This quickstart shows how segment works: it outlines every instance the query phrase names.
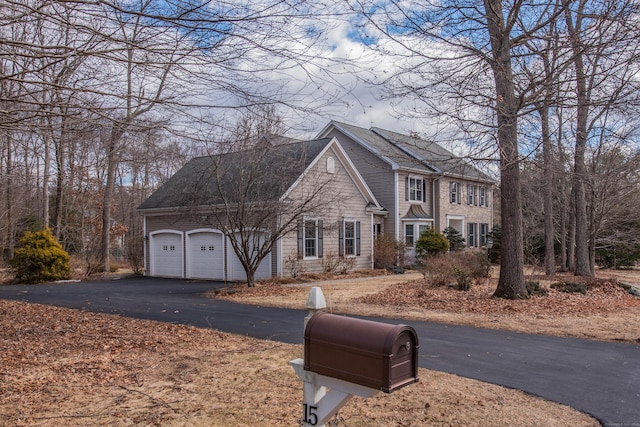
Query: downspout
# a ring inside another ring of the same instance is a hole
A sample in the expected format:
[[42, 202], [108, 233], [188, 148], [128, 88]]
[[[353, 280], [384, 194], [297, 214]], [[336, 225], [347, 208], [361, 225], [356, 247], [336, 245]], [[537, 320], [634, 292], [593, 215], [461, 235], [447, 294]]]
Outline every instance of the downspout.
[[440, 209], [440, 199], [439, 182], [443, 175], [441, 174], [435, 177], [432, 183], [432, 195], [433, 203], [432, 207], [435, 224], [434, 224], [436, 231], [442, 232], [444, 228], [442, 226], [442, 221]]
[[395, 236], [395, 240], [398, 241], [400, 240], [400, 230], [399, 207], [399, 180], [398, 173], [397, 170], [394, 174], [394, 204], [395, 204], [394, 208]]
[[370, 227], [369, 227], [371, 239], [371, 251], [370, 249], [371, 255], [370, 268], [374, 270], [375, 264], [374, 259], [375, 255], [374, 250], [375, 234], [373, 226], [374, 224], [374, 215], [372, 212], [370, 215]]
[[[282, 240], [282, 235], [276, 240], [276, 276], [283, 277], [283, 263]], [[280, 229], [281, 222], [281, 218], [279, 215], [276, 221], [276, 229]]]
[[150, 268], [147, 262], [147, 253], [148, 255], [147, 245], [150, 245], [150, 239], [147, 234], [146, 217], [146, 215], [143, 215], [143, 271], [143, 275], [146, 276], [150, 273], [149, 268]]

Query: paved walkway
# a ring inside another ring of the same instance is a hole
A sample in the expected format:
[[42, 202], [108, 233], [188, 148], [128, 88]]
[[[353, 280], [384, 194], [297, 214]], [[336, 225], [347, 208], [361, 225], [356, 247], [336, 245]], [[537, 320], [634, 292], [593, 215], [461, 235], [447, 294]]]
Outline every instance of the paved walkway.
[[[522, 390], [572, 407], [592, 415], [607, 427], [640, 427], [640, 345], [581, 340], [421, 322], [406, 321], [418, 331], [420, 342], [420, 366]], [[251, 306], [204, 298], [201, 293], [223, 286], [221, 283], [147, 278], [131, 278], [113, 281], [43, 285], [22, 285], [0, 286], [0, 298], [20, 300], [174, 323], [180, 323], [291, 343], [302, 343], [304, 311]]]

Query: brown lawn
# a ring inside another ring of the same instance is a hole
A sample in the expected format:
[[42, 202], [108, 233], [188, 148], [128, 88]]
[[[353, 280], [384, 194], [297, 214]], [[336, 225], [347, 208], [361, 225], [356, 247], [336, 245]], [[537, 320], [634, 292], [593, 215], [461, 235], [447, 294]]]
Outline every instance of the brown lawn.
[[[287, 361], [302, 356], [302, 346], [257, 340], [214, 331], [24, 303], [0, 300], [0, 426], [154, 426], [210, 426], [297, 425], [301, 412], [301, 385]], [[585, 295], [550, 292], [549, 296], [514, 302], [490, 300], [491, 282], [480, 283], [467, 293], [445, 288], [428, 288], [419, 275], [371, 277], [318, 283], [323, 289], [333, 312], [388, 315], [601, 339], [638, 340], [640, 299], [618, 291], [619, 287], [605, 280], [593, 286]], [[342, 426], [598, 426], [596, 420], [567, 407], [530, 396], [524, 393], [447, 374], [420, 369], [420, 382], [389, 395], [382, 393], [371, 399], [354, 398], [340, 413]], [[251, 303], [303, 307], [310, 285], [297, 286], [264, 285], [225, 296]]]

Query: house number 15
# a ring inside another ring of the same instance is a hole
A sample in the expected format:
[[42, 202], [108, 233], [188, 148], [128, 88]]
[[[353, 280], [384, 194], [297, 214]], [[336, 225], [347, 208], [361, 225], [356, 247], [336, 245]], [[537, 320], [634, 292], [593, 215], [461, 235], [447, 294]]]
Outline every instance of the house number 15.
[[318, 419], [318, 417], [316, 413], [317, 409], [318, 409], [317, 406], [307, 405], [309, 404], [303, 404], [303, 422], [313, 426], [317, 425]]

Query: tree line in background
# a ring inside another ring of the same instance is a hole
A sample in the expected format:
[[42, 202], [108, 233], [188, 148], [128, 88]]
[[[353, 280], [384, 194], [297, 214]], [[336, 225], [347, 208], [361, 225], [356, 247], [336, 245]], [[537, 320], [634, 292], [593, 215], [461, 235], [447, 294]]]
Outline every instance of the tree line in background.
[[390, 56], [398, 66], [382, 78], [371, 76], [369, 81], [384, 83], [389, 99], [409, 98], [416, 106], [403, 114], [433, 122], [433, 139], [465, 141], [471, 158], [499, 160], [500, 185], [501, 269], [496, 295], [512, 298], [527, 297], [523, 268], [525, 251], [544, 261], [546, 274], [554, 274], [557, 260], [561, 268], [582, 276], [593, 276], [597, 255], [626, 248], [638, 248], [640, 225], [632, 207], [638, 202], [638, 131], [640, 35], [638, 3], [632, 0], [560, 0], [548, 2], [528, 2], [501, 0], [458, 0], [416, 3], [392, 0], [383, 3], [361, 0], [354, 2], [354, 9], [361, 14], [363, 39], [384, 38], [386, 43], [370, 43], [381, 55]]
[[[113, 249], [125, 248], [131, 258], [142, 254], [143, 230], [135, 208], [190, 157], [241, 146], [258, 134], [284, 130], [272, 105], [295, 106], [302, 115], [311, 113], [309, 104], [300, 104], [300, 88], [312, 87], [316, 93], [324, 87], [318, 76], [293, 83], [290, 76], [264, 84], [262, 77], [284, 75], [295, 66], [307, 74], [318, 68], [318, 52], [311, 48], [327, 29], [329, 7], [304, 1], [258, 3], [240, 8], [234, 1], [94, 1], [0, 0], [0, 172], [0, 236], [4, 259], [10, 258], [23, 231], [49, 227], [65, 249], [85, 260], [86, 271], [108, 269]], [[362, 81], [382, 86], [389, 99], [404, 99], [414, 107], [397, 112], [432, 125], [426, 137], [442, 144], [461, 142], [474, 160], [498, 165], [502, 265], [497, 294], [510, 298], [525, 297], [523, 261], [542, 260], [549, 275], [559, 268], [593, 276], [595, 264], [616, 265], [618, 257], [636, 253], [640, 244], [640, 224], [635, 210], [640, 198], [638, 134], [640, 28], [637, 2], [630, 0], [559, 0], [551, 2], [453, 0], [445, 2], [421, 2], [353, 0], [343, 16], [361, 32], [362, 49], [392, 65], [387, 72], [370, 76], [364, 68], [357, 72]], [[242, 118], [225, 116], [226, 111], [242, 112]], [[330, 105], [337, 98], [328, 95], [323, 101]]]
[[[0, 204], [0, 242], [5, 260], [13, 257], [15, 246], [24, 231], [49, 227], [66, 250], [82, 258], [87, 272], [109, 270], [110, 257], [125, 249], [141, 263], [143, 229], [134, 209], [191, 156], [221, 151], [212, 141], [233, 141], [263, 131], [249, 112], [268, 117], [272, 111], [267, 105], [290, 102], [282, 82], [261, 83], [260, 71], [277, 72], [292, 65], [288, 62], [311, 60], [306, 52], [311, 46], [294, 45], [304, 30], [297, 20], [308, 16], [299, 10], [295, 1], [285, 5], [280, 2], [238, 8], [236, 2], [164, 1], [147, 0], [94, 2], [33, 0], [4, 1], [0, 1]], [[228, 110], [242, 111], [243, 119], [225, 117]], [[243, 132], [234, 132], [229, 123], [239, 123]], [[265, 70], [260, 70], [268, 63], [276, 64]]]

